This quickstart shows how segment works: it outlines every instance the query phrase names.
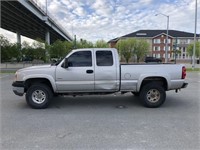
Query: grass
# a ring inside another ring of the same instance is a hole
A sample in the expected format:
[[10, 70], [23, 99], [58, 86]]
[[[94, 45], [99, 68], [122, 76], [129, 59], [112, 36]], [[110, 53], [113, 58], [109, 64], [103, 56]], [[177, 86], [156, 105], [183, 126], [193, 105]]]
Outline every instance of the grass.
[[9, 70], [0, 70], [1, 75], [2, 74], [5, 73], [9, 73], [13, 74], [17, 71]]
[[186, 71], [191, 72], [200, 72], [200, 68], [193, 68], [195, 69], [191, 68], [186, 68]]

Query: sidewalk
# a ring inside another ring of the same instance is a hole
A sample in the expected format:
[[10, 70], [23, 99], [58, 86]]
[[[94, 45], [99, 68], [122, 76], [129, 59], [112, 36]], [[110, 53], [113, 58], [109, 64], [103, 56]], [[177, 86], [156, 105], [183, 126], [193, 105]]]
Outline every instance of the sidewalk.
[[[188, 68], [192, 68], [192, 64], [185, 64], [185, 67]], [[195, 68], [200, 68], [200, 64], [195, 64]]]

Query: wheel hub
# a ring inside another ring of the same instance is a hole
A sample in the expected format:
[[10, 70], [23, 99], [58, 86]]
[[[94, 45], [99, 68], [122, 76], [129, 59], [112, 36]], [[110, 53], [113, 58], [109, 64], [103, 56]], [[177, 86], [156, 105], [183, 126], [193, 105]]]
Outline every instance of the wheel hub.
[[41, 90], [38, 90], [34, 91], [32, 95], [32, 99], [35, 103], [39, 104], [43, 103], [46, 99], [46, 95], [45, 92], [44, 92]]
[[155, 103], [159, 101], [160, 99], [160, 92], [156, 89], [152, 89], [148, 91], [147, 94], [147, 100], [152, 103]]

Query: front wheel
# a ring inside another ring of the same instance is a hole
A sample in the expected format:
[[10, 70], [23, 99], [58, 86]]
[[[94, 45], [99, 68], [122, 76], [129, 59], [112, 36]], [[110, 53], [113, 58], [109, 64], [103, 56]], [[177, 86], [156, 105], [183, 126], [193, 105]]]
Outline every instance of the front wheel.
[[143, 86], [141, 91], [140, 94], [140, 99], [144, 106], [151, 108], [155, 108], [161, 106], [165, 101], [166, 97], [166, 93], [163, 87], [158, 83], [149, 83]]
[[35, 84], [31, 86], [28, 90], [26, 94], [26, 99], [27, 103], [30, 107], [38, 109], [47, 108], [50, 102], [50, 100], [52, 97], [52, 93], [51, 89], [47, 86], [43, 84], [37, 83], [39, 84]]

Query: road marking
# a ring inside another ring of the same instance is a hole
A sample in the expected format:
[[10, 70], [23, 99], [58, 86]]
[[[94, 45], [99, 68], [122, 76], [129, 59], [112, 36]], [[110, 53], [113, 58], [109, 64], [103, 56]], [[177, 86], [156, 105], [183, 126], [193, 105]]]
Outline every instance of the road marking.
[[8, 75], [3, 75], [5, 76], [0, 76], [0, 78], [4, 78], [10, 76]]

